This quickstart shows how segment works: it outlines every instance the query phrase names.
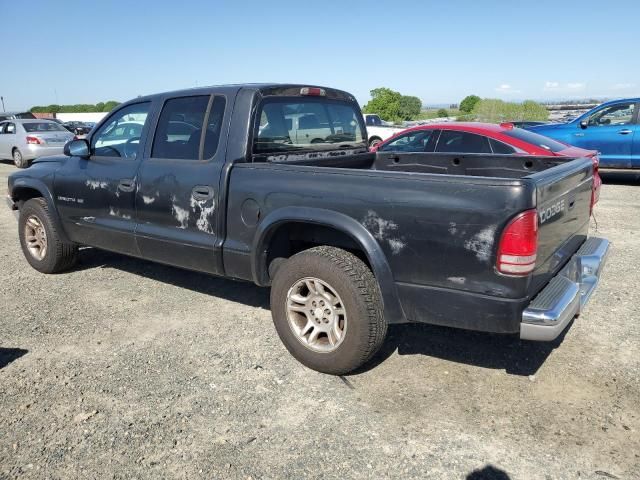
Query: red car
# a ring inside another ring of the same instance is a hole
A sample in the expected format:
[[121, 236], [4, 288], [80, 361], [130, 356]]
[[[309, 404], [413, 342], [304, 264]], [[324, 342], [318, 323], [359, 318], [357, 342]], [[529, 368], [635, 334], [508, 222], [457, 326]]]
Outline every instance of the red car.
[[400, 132], [381, 143], [371, 148], [371, 151], [457, 153], [514, 154], [527, 154], [537, 156], [587, 157], [592, 159], [594, 166], [593, 205], [598, 201], [602, 182], [598, 171], [599, 161], [598, 152], [574, 147], [527, 130], [516, 127], [509, 123], [497, 124], [468, 122], [458, 122], [454, 123], [437, 123], [415, 127]]

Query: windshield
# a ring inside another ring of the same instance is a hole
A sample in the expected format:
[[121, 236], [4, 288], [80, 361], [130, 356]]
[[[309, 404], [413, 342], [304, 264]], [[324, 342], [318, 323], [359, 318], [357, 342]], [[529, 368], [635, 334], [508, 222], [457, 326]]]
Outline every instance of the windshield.
[[568, 146], [545, 136], [520, 128], [515, 128], [511, 130], [506, 130], [502, 132], [506, 135], [537, 146], [554, 153], [566, 150]]
[[357, 105], [323, 98], [317, 99], [282, 99], [265, 100], [259, 112], [260, 122], [255, 136], [254, 153], [269, 153], [308, 150], [334, 150], [340, 148], [357, 148], [366, 147], [359, 111]]
[[57, 123], [47, 121], [49, 122], [31, 122], [22, 124], [24, 129], [28, 132], [32, 133], [33, 132], [41, 132], [60, 131], [69, 132], [66, 129]]

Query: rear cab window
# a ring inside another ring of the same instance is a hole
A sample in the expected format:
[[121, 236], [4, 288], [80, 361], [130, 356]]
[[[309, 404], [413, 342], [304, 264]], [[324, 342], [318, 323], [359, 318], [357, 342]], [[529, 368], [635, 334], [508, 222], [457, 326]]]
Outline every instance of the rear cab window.
[[531, 131], [519, 128], [514, 128], [511, 130], [502, 131], [502, 133], [513, 138], [532, 144], [549, 151], [555, 153], [565, 150], [570, 147], [564, 144]]
[[254, 133], [253, 150], [254, 155], [269, 157], [273, 155], [304, 154], [315, 152], [323, 153], [338, 150], [349, 150], [360, 149], [366, 153], [367, 146], [361, 114], [357, 103], [319, 95], [290, 97], [280, 96], [266, 96], [260, 104]]

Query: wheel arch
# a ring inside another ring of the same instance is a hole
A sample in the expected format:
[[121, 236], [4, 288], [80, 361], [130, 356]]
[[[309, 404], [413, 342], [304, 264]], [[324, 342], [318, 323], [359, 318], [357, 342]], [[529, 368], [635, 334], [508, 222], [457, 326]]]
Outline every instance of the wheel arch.
[[[371, 233], [358, 221], [344, 214], [329, 210], [305, 207], [285, 207], [267, 215], [257, 229], [252, 246], [251, 257], [252, 276], [255, 283], [262, 286], [268, 286], [270, 282], [269, 271], [269, 252], [273, 245], [273, 241], [278, 239], [277, 234], [291, 225], [296, 225], [300, 224], [329, 229], [350, 240], [365, 257], [364, 259], [371, 269], [379, 285], [382, 297], [384, 309], [384, 316], [388, 323], [402, 323], [407, 321], [398, 298], [397, 291], [390, 266], [382, 249]], [[328, 243], [317, 243], [319, 245]]]
[[33, 198], [41, 197], [46, 201], [49, 211], [56, 225], [56, 229], [62, 240], [66, 242], [70, 242], [63, 227], [51, 193], [44, 183], [35, 179], [18, 179], [11, 190], [11, 198], [18, 207], [18, 211], [23, 203]]

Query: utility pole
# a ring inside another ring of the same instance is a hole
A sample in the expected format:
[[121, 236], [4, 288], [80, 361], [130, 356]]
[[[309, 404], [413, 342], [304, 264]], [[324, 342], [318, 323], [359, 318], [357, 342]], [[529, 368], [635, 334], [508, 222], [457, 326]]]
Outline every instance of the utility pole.
[[0, 99], [2, 103], [3, 112], [5, 112], [4, 98], [3, 96], [0, 96]]

